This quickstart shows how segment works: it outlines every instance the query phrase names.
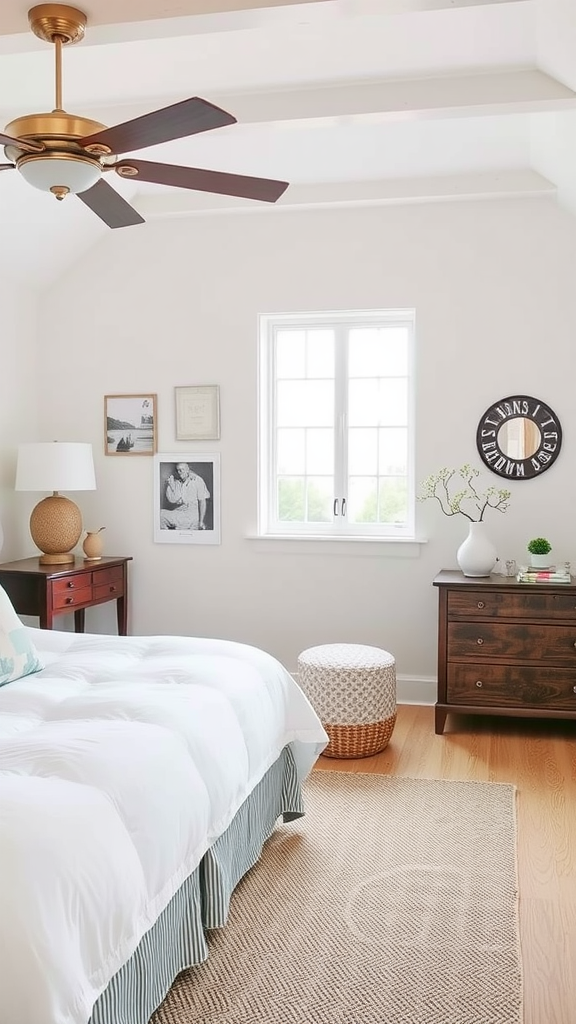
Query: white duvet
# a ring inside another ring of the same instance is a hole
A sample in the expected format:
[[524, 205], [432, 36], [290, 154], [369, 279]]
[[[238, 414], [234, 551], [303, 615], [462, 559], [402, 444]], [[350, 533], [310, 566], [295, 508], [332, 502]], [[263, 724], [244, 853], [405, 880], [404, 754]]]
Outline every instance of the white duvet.
[[86, 1024], [97, 998], [213, 842], [226, 829], [237, 810], [289, 741], [293, 743], [301, 777], [305, 776], [328, 739], [316, 715], [288, 672], [274, 658], [258, 649], [227, 641], [181, 637], [111, 637], [32, 630], [31, 634], [45, 667], [42, 671], [0, 688], [0, 1024]]

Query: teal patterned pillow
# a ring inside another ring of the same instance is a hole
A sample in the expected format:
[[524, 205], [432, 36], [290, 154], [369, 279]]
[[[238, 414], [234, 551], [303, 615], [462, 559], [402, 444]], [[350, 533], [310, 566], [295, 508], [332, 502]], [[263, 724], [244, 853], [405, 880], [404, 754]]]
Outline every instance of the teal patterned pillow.
[[23, 625], [16, 613], [9, 598], [4, 589], [0, 585], [0, 686], [42, 669], [43, 666], [34, 647], [29, 638], [28, 630]]

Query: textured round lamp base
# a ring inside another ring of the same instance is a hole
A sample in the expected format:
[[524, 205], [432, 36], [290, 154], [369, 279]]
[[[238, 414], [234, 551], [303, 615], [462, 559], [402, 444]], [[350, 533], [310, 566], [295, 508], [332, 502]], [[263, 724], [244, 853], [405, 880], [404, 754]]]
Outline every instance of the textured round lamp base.
[[63, 564], [74, 562], [74, 556], [71, 552], [78, 542], [82, 531], [82, 520], [79, 508], [73, 501], [59, 494], [55, 494], [42, 500], [34, 509], [30, 518], [30, 531], [33, 541], [43, 554], [39, 557], [40, 564]]

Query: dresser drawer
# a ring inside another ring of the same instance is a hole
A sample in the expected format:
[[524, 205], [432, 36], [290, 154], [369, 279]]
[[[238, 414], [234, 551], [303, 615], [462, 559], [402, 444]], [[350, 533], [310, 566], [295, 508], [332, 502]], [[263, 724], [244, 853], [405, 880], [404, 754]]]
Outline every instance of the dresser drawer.
[[84, 590], [91, 587], [92, 581], [92, 574], [88, 572], [77, 574], [76, 575], [53, 580], [51, 586], [54, 599], [58, 596], [76, 591]]
[[556, 708], [576, 711], [576, 672], [568, 669], [545, 669], [530, 667], [491, 665], [474, 666], [461, 664], [448, 666], [447, 699], [449, 703], [465, 705], [546, 708]]
[[98, 585], [94, 585], [92, 589], [93, 596], [95, 601], [108, 600], [112, 597], [119, 597], [123, 595], [124, 591], [123, 581], [122, 579], [102, 584], [98, 580]]
[[447, 662], [464, 659], [479, 663], [501, 659], [534, 662], [550, 662], [556, 665], [576, 668], [576, 626], [551, 626], [536, 624], [526, 625], [519, 623], [500, 623], [486, 621], [482, 622], [452, 622], [448, 623], [447, 652]]
[[95, 586], [99, 586], [105, 584], [116, 583], [123, 580], [124, 574], [122, 566], [114, 566], [110, 568], [92, 571], [92, 581]]
[[559, 594], [543, 593], [535, 589], [541, 584], [526, 585], [527, 590], [522, 592], [514, 591], [488, 591], [484, 590], [470, 591], [448, 591], [448, 615], [450, 619], [470, 619], [498, 617], [536, 619], [573, 619], [576, 625], [576, 599], [573, 593]]
[[75, 587], [72, 589], [67, 589], [53, 594], [53, 606], [55, 611], [69, 608], [72, 609], [84, 605], [89, 605], [92, 601], [93, 590], [91, 586], [80, 588]]

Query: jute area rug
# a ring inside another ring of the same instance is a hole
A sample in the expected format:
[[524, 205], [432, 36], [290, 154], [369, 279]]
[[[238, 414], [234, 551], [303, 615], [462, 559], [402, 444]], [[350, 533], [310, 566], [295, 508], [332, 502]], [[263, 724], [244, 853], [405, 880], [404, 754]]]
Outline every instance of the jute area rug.
[[266, 844], [261, 859], [235, 890], [228, 927], [212, 934], [208, 962], [181, 974], [153, 1019], [154, 1024], [468, 1024], [522, 1024], [521, 970], [518, 932], [515, 833], [515, 794], [513, 786], [488, 783], [418, 780], [316, 770], [305, 786], [306, 817], [294, 823], [279, 826]]

